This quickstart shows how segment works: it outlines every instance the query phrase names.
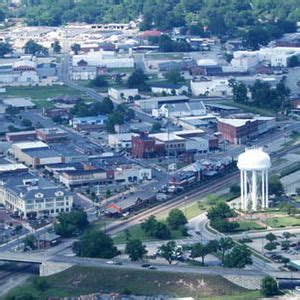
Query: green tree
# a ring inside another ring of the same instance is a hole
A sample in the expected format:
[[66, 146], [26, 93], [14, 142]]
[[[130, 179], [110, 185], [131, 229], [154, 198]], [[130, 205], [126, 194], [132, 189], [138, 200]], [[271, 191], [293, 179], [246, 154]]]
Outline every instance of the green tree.
[[272, 243], [273, 242], [277, 239], [276, 235], [272, 234], [274, 233], [269, 233], [265, 236], [266, 240], [267, 240]]
[[25, 45], [23, 48], [25, 52], [25, 54], [38, 55], [48, 55], [48, 49], [44, 47], [32, 40], [29, 40]]
[[156, 226], [156, 228], [154, 236], [155, 237], [159, 239], [167, 239], [171, 238], [171, 233], [169, 229], [166, 224], [162, 223], [163, 222], [158, 222]]
[[20, 113], [20, 109], [16, 107], [14, 107], [11, 105], [10, 105], [5, 109], [5, 113], [11, 115], [15, 115]]
[[62, 49], [61, 45], [60, 45], [59, 41], [55, 41], [51, 46], [53, 50], [54, 53], [60, 53]]
[[158, 221], [157, 221], [155, 216], [152, 215], [146, 219], [141, 225], [141, 227], [145, 232], [151, 236], [153, 236], [155, 233]]
[[167, 218], [167, 222], [170, 227], [170, 228], [175, 230], [182, 226], [183, 226], [188, 223], [188, 222], [185, 216], [181, 210], [175, 208], [170, 211], [168, 216]]
[[24, 119], [21, 121], [21, 125], [25, 127], [31, 127], [32, 126], [32, 122], [28, 119]]
[[158, 122], [154, 122], [152, 125], [151, 133], [157, 133], [161, 131], [161, 124]]
[[252, 264], [251, 251], [245, 246], [247, 245], [237, 245], [229, 252], [231, 253], [226, 254], [224, 258], [224, 265], [225, 267], [234, 268], [243, 268], [247, 265], [251, 265]]
[[290, 238], [295, 236], [296, 235], [289, 233], [291, 232], [283, 232], [282, 236], [286, 239], [284, 240], [289, 240]]
[[273, 277], [269, 276], [265, 276], [262, 280], [261, 287], [262, 294], [267, 297], [269, 297], [274, 296], [279, 294], [278, 286], [276, 281]]
[[251, 49], [252, 50], [258, 50], [261, 46], [265, 46], [269, 43], [270, 39], [270, 36], [268, 31], [262, 27], [254, 27], [247, 31], [243, 36], [243, 42], [244, 46]]
[[229, 206], [229, 205], [222, 201], [220, 201], [214, 206], [209, 209], [207, 213], [207, 216], [210, 220], [218, 218], [222, 219], [229, 218], [234, 216], [234, 212], [233, 211]]
[[4, 57], [7, 54], [11, 53], [13, 51], [12, 47], [9, 43], [1, 42], [0, 43], [0, 57]]
[[273, 176], [269, 176], [268, 185], [269, 183], [269, 193], [270, 195], [275, 194], [273, 195], [279, 196], [283, 194], [284, 192], [284, 188], [282, 183], [281, 182], [280, 177], [276, 175], [271, 175]]
[[33, 250], [34, 249], [36, 249], [37, 245], [37, 237], [36, 239], [35, 235], [31, 234], [27, 236], [26, 236], [23, 241], [26, 248], [27, 247], [28, 247]]
[[246, 103], [248, 100], [248, 89], [246, 85], [242, 82], [241, 82], [233, 79], [229, 80], [229, 85], [232, 89], [233, 97], [233, 101], [239, 103]]
[[133, 240], [129, 240], [126, 245], [125, 252], [129, 257], [132, 261], [137, 261], [141, 259], [143, 259], [144, 255], [147, 253], [146, 246], [142, 244], [142, 243], [139, 239], [135, 239]]
[[231, 186], [230, 187], [230, 193], [232, 193], [234, 195], [239, 195], [241, 191], [240, 186], [236, 184]]
[[205, 245], [201, 243], [197, 243], [193, 245], [191, 251], [191, 257], [195, 258], [200, 257], [202, 258], [202, 263], [204, 266], [205, 262], [205, 256], [210, 253], [209, 252], [210, 248]]
[[234, 241], [229, 237], [222, 237], [218, 242], [218, 249], [221, 253], [221, 257], [222, 263], [224, 263], [224, 259], [226, 252], [233, 248], [234, 246]]
[[108, 85], [108, 83], [106, 77], [102, 75], [97, 75], [95, 79], [91, 80], [90, 85], [96, 87], [107, 87]]
[[273, 242], [269, 242], [264, 246], [264, 250], [265, 249], [270, 252], [276, 249], [277, 247], [275, 243]]
[[81, 48], [80, 44], [75, 43], [71, 45], [71, 49], [74, 53], [75, 55], [79, 55], [78, 54], [81, 49]]
[[114, 245], [113, 241], [110, 236], [106, 235], [103, 231], [96, 231], [88, 230], [81, 236], [79, 241], [74, 243], [73, 248], [78, 256], [84, 257], [105, 258], [113, 258], [119, 253], [117, 249]]
[[288, 62], [288, 66], [292, 68], [297, 67], [299, 65], [299, 61], [298, 56], [294, 55], [291, 57], [290, 58]]
[[88, 221], [86, 212], [85, 212], [81, 210], [75, 210], [69, 213], [60, 213], [54, 225], [55, 232], [60, 235], [64, 237], [70, 237], [77, 233], [78, 232], [80, 232], [87, 227], [89, 223]]
[[168, 72], [164, 74], [164, 76], [170, 83], [177, 84], [183, 82], [184, 82], [184, 77], [181, 76], [180, 71], [176, 70], [172, 70], [168, 71]]
[[136, 69], [129, 77], [127, 83], [128, 88], [137, 88], [143, 90], [147, 89], [147, 85], [146, 82], [148, 79], [148, 78], [141, 69]]
[[163, 258], [167, 260], [169, 264], [171, 264], [173, 260], [175, 251], [177, 247], [175, 241], [170, 241], [165, 244], [160, 246], [159, 249], [160, 254]]

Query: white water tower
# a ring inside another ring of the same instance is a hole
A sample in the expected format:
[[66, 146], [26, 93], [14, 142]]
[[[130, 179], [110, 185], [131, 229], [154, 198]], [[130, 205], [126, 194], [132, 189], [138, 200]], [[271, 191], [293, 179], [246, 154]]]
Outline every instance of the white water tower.
[[269, 207], [268, 188], [268, 171], [271, 167], [271, 163], [270, 156], [260, 148], [252, 148], [248, 149], [246, 148], [244, 153], [240, 154], [238, 158], [238, 163], [237, 165], [240, 171], [241, 193], [241, 209], [245, 211], [250, 210], [256, 211], [260, 208], [264, 209]]

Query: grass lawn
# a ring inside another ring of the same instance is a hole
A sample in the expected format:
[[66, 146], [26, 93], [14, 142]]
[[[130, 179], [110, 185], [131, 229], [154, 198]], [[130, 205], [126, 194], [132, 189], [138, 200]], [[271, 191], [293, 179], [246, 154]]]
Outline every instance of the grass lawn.
[[[147, 235], [142, 229], [140, 224], [137, 224], [132, 226], [128, 229], [131, 239], [139, 239], [142, 241], [151, 241], [158, 240], [157, 238]], [[116, 244], [127, 243], [125, 231], [122, 231], [113, 238], [113, 239]], [[178, 239], [183, 238], [183, 236], [180, 230], [171, 230], [171, 239]], [[162, 241], [163, 243], [163, 240], [159, 240]]]
[[296, 162], [292, 164], [287, 166], [288, 167], [283, 168], [280, 172], [280, 177], [283, 177], [293, 173], [299, 170], [300, 170], [300, 162]]
[[264, 227], [260, 225], [255, 222], [251, 221], [240, 221], [238, 222], [240, 226], [236, 231], [242, 231], [257, 230], [261, 230], [265, 228], [266, 227]]
[[267, 219], [266, 222], [267, 225], [272, 227], [275, 228], [291, 226], [300, 226], [300, 217], [299, 219], [295, 217], [288, 216], [286, 217], [275, 217]]
[[75, 95], [77, 96], [81, 93], [76, 90], [67, 86], [55, 85], [56, 86], [42, 87], [38, 87], [34, 86], [30, 87], [7, 87], [6, 90], [5, 96], [27, 97], [31, 97], [34, 100], [45, 100], [49, 98], [61, 95]]
[[219, 299], [218, 297], [224, 296], [229, 297], [220, 299], [255, 299], [254, 295], [258, 296], [258, 292], [251, 292], [235, 285], [220, 276], [196, 274], [172, 273], [153, 271], [120, 269], [118, 270], [107, 268], [82, 267], [76, 266], [58, 274], [53, 275], [45, 278], [49, 287], [43, 292], [37, 291], [30, 282], [26, 285], [15, 289], [10, 292], [8, 296], [18, 296], [25, 292], [29, 292], [34, 295], [36, 299], [43, 300], [52, 297], [75, 296], [100, 292], [107, 293], [117, 292], [116, 293], [153, 296], [158, 295], [163, 295], [171, 297], [192, 297], [196, 299]]

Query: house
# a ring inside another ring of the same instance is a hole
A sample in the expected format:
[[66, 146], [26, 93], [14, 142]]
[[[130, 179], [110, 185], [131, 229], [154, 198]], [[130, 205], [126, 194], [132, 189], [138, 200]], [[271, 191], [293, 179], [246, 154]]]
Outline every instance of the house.
[[103, 115], [98, 115], [100, 116], [82, 117], [76, 117], [71, 120], [70, 121], [70, 125], [76, 130], [80, 131], [84, 130], [88, 130], [90, 131], [99, 129], [104, 128], [105, 125], [107, 120], [107, 116]]
[[164, 104], [169, 104], [183, 102], [181, 103], [188, 102], [190, 98], [184, 95], [178, 95], [176, 96], [175, 96], [155, 97], [146, 99], [135, 100], [135, 105], [139, 106], [141, 110], [143, 110], [147, 112], [152, 112], [152, 109], [157, 109]]
[[232, 95], [232, 90], [227, 79], [220, 79], [218, 78], [210, 79], [203, 77], [200, 79], [191, 80], [191, 90], [193, 95], [198, 96], [220, 97], [224, 98], [233, 96]]
[[134, 97], [138, 95], [139, 93], [138, 89], [123, 89], [109, 88], [108, 91], [108, 96], [115, 100], [120, 101], [133, 101]]
[[151, 92], [154, 94], [159, 94], [174, 95], [178, 95], [187, 94], [188, 92], [188, 88], [186, 85], [182, 85], [165, 83], [154, 83], [156, 84], [151, 84]]
[[97, 66], [89, 66], [85, 65], [83, 66], [79, 65], [77, 66], [73, 66], [72, 69], [72, 79], [75, 80], [92, 80], [96, 78], [97, 74]]
[[44, 232], [46, 233], [39, 234], [37, 240], [39, 249], [48, 249], [55, 246], [59, 244], [61, 240], [61, 236], [58, 235], [52, 232]]
[[156, 117], [175, 118], [185, 117], [190, 116], [201, 116], [206, 115], [206, 108], [202, 101], [191, 101], [183, 103], [163, 104], [162, 106], [157, 109], [153, 109], [152, 111], [152, 115]]

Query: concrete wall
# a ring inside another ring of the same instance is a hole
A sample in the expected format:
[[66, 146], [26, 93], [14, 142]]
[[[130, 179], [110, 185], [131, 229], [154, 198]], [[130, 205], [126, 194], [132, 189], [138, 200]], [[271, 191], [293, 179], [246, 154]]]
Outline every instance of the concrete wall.
[[48, 261], [44, 261], [40, 266], [40, 276], [49, 276], [63, 271], [73, 266], [74, 265], [70, 263], [52, 262]]

